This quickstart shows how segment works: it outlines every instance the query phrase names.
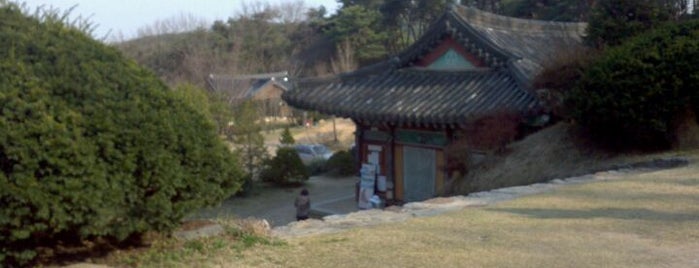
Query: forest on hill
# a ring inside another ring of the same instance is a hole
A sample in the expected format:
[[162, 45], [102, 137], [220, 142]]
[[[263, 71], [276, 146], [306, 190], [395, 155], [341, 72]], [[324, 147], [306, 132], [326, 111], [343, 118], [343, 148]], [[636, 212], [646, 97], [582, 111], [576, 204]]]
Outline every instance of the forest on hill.
[[[323, 6], [309, 7], [302, 1], [292, 1], [280, 4], [257, 2], [244, 4], [241, 12], [225, 21], [217, 21], [209, 25], [195, 17], [183, 15], [144, 26], [135, 39], [118, 41], [113, 44], [130, 57], [152, 70], [169, 84], [174, 85], [185, 82], [205, 87], [206, 77], [210, 74], [226, 74], [230, 75], [287, 71], [293, 77], [305, 77], [320, 76], [349, 71], [394, 55], [409, 45], [423, 33], [434, 19], [441, 15], [451, 0], [422, 0], [412, 1], [390, 0], [338, 0], [342, 7], [334, 14], [329, 14]], [[461, 3], [498, 14], [523, 18], [560, 21], [587, 21], [591, 13], [591, 8], [600, 0], [462, 0]], [[678, 17], [688, 13], [689, 0], [650, 0], [662, 2], [672, 15]], [[629, 11], [619, 7], [621, 13]]]

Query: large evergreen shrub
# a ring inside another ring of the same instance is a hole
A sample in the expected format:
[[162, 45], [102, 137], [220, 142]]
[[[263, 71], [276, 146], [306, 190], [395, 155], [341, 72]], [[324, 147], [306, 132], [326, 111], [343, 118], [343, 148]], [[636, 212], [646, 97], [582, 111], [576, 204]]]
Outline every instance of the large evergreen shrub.
[[346, 176], [355, 174], [357, 171], [357, 164], [355, 159], [353, 155], [348, 151], [343, 150], [335, 153], [327, 160], [326, 165], [326, 170], [335, 172], [339, 175]]
[[214, 204], [233, 193], [239, 186], [239, 174], [234, 157], [217, 136], [213, 124], [183, 100], [177, 97], [151, 73], [124, 58], [116, 49], [105, 46], [60, 21], [27, 17], [13, 4], [0, 4], [0, 203], [0, 266], [25, 265], [35, 257], [37, 248], [59, 244], [79, 243], [85, 239], [104, 237], [118, 241], [135, 237], [149, 230], [166, 231], [174, 228], [185, 215], [202, 206]]
[[618, 47], [605, 51], [596, 62], [591, 64], [569, 97], [573, 118], [586, 128], [595, 140], [617, 147], [636, 148], [642, 147], [649, 148], [667, 147], [675, 138], [675, 126], [688, 110], [693, 109], [695, 113], [699, 111], [699, 21], [692, 21], [680, 24], [670, 24], [632, 39]]
[[303, 164], [301, 159], [294, 148], [286, 147], [279, 147], [274, 158], [265, 161], [266, 163], [260, 174], [260, 178], [264, 181], [274, 183], [281, 186], [292, 186], [299, 185], [308, 180], [310, 175], [309, 172]]

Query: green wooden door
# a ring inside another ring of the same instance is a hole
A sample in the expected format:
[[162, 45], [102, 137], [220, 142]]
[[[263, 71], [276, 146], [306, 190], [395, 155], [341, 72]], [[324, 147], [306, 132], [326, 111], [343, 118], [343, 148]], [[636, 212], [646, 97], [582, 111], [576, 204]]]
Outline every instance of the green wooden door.
[[435, 192], [436, 164], [436, 153], [434, 149], [405, 146], [403, 151], [404, 157], [403, 169], [404, 171], [404, 201], [409, 202], [426, 200], [433, 197]]

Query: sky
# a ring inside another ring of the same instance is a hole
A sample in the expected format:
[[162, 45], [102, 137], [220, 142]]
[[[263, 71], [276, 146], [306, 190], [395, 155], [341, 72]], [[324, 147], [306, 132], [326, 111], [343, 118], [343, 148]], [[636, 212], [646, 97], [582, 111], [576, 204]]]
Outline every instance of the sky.
[[[70, 14], [70, 18], [80, 17], [89, 19], [96, 27], [93, 33], [94, 37], [108, 40], [118, 38], [128, 39], [135, 37], [139, 29], [153, 24], [158, 21], [162, 21], [185, 15], [192, 15], [197, 18], [204, 19], [210, 24], [217, 20], [225, 20], [239, 13], [245, 3], [250, 4], [260, 2], [274, 4], [289, 2], [294, 2], [298, 0], [14, 0], [13, 2], [24, 2], [31, 12], [40, 6], [57, 8], [62, 11], [75, 7]], [[329, 13], [333, 13], [338, 7], [337, 0], [302, 0], [307, 7], [317, 7], [321, 5], [325, 6]]]

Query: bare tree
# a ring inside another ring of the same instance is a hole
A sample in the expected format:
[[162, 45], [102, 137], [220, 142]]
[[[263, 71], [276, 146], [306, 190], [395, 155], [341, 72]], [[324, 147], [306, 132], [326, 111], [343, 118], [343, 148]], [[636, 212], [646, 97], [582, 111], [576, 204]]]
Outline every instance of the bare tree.
[[207, 29], [209, 24], [207, 20], [201, 17], [198, 17], [190, 13], [182, 13], [163, 20], [157, 20], [150, 25], [144, 26], [137, 30], [137, 37], [155, 36], [167, 34], [181, 33]]
[[[357, 69], [358, 65], [357, 61], [355, 57], [354, 52], [352, 45], [349, 40], [344, 40], [337, 46], [336, 50], [336, 54], [335, 58], [331, 60], [331, 66], [333, 73], [337, 74], [352, 71]], [[338, 142], [335, 116], [332, 117], [334, 143]]]
[[142, 27], [138, 32], [138, 40], [126, 41], [122, 34], [117, 46], [140, 63], [149, 67], [171, 85], [184, 81], [199, 85], [203, 83], [208, 74], [216, 73], [233, 75], [243, 73], [259, 73], [287, 71], [294, 76], [299, 76], [306, 67], [305, 57], [295, 57], [319, 35], [307, 20], [310, 14], [302, 0], [273, 5], [263, 2], [241, 2], [240, 11], [226, 21], [217, 21], [207, 27], [206, 21], [187, 14], [183, 14]]
[[482, 10], [498, 14], [502, 13], [502, 5], [501, 0], [463, 0], [462, 3], [466, 5], [472, 6]]
[[248, 17], [250, 17], [255, 14], [260, 14], [271, 8], [271, 4], [267, 2], [257, 1], [241, 1], [240, 10], [236, 15], [235, 18], [238, 19]]
[[348, 40], [344, 40], [337, 46], [336, 51], [336, 56], [331, 61], [331, 66], [332, 72], [336, 74], [352, 71], [356, 69], [358, 65], [351, 42]]
[[279, 8], [280, 10], [279, 15], [279, 19], [282, 24], [297, 24], [307, 20], [308, 16], [308, 9], [306, 5], [303, 0], [296, 0], [296, 1], [280, 3]]

